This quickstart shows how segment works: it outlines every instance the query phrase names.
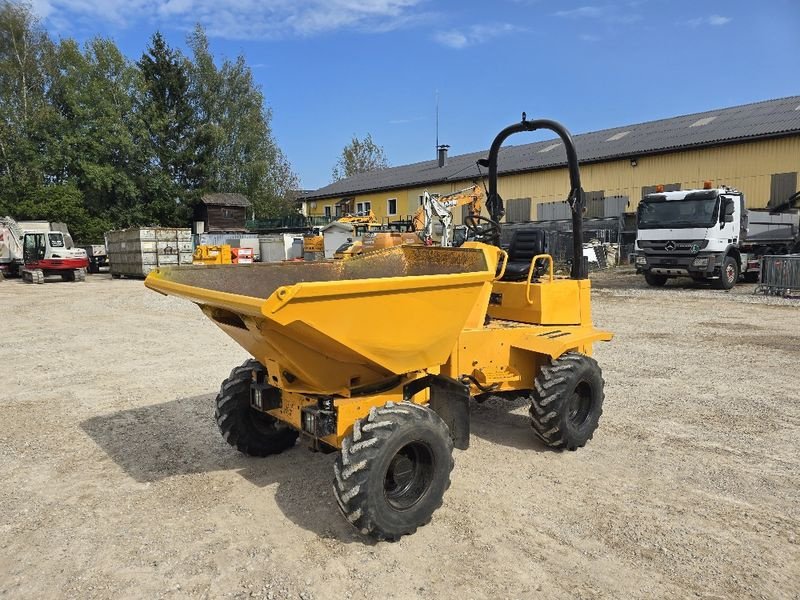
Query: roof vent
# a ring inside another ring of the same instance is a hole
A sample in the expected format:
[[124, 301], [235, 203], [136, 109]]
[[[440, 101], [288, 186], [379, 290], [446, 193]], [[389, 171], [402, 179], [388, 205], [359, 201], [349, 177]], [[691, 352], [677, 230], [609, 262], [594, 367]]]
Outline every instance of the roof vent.
[[446, 144], [442, 144], [437, 147], [438, 163], [439, 169], [447, 165], [448, 151], [450, 146]]
[[616, 141], [628, 135], [628, 134], [632, 132], [629, 130], [628, 131], [624, 131], [616, 133], [606, 140], [607, 141]]
[[690, 127], [704, 126], [710, 123], [718, 117], [716, 116], [710, 116], [712, 117], [708, 117], [702, 118], [696, 121], [689, 126]]
[[543, 148], [538, 151], [540, 153], [544, 153], [549, 152], [561, 146], [561, 143], [554, 143]]

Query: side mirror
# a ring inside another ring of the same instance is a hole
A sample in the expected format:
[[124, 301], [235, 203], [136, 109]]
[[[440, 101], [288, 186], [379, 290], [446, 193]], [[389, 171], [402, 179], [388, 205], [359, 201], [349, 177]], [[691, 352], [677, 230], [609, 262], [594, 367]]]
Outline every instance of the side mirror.
[[727, 198], [723, 200], [723, 208], [721, 212], [720, 221], [721, 225], [729, 222], [733, 222], [733, 214], [735, 210], [735, 205], [733, 200]]

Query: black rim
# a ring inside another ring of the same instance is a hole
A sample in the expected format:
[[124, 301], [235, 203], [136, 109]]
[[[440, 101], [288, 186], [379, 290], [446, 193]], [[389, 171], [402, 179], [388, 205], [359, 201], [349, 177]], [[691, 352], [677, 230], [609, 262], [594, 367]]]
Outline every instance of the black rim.
[[591, 389], [588, 383], [582, 381], [576, 388], [569, 401], [568, 410], [568, 419], [570, 424], [574, 427], [578, 428], [582, 426], [587, 420], [591, 411], [592, 404]]
[[384, 478], [384, 493], [389, 505], [398, 510], [406, 510], [415, 505], [425, 494], [433, 481], [434, 459], [431, 449], [425, 444], [421, 442], [413, 442], [404, 446], [393, 456]]

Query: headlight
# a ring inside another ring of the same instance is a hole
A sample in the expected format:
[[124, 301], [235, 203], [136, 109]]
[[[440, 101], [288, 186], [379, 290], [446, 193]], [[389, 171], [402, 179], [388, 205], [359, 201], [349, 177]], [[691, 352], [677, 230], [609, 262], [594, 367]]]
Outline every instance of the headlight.
[[647, 260], [645, 256], [643, 255], [637, 255], [635, 261], [636, 265], [645, 265], [647, 264]]
[[698, 257], [693, 260], [692, 265], [692, 266], [699, 267], [707, 267], [709, 262], [709, 258], [707, 257]]

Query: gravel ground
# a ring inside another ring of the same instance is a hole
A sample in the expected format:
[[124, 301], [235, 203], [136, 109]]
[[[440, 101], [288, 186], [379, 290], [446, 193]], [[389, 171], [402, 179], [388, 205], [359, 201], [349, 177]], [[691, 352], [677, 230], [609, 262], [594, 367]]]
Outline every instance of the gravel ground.
[[474, 407], [472, 447], [457, 454], [452, 486], [430, 525], [396, 543], [367, 543], [343, 520], [331, 495], [333, 455], [312, 454], [301, 446], [267, 460], [242, 457], [223, 442], [212, 420], [212, 401], [220, 383], [247, 356], [191, 304], [150, 292], [139, 282], [92, 275], [86, 283], [27, 285], [13, 279], [0, 283], [2, 392], [0, 396], [0, 598], [283, 598], [318, 599], [623, 598], [800, 598], [800, 413], [797, 370], [800, 363], [800, 301], [752, 296], [753, 285], [722, 292], [689, 284], [652, 291], [628, 271], [595, 277], [594, 322], [616, 333], [614, 341], [595, 350], [607, 383], [605, 410], [599, 430], [588, 446], [576, 452], [547, 451], [530, 433], [524, 404], [492, 400]]

